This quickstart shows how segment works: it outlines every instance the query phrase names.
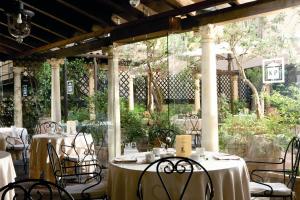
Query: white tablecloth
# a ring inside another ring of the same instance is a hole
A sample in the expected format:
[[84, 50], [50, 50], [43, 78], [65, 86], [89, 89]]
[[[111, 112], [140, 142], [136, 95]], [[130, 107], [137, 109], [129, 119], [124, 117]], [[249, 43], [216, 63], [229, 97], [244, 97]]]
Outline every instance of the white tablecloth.
[[22, 136], [23, 140], [24, 141], [26, 142], [27, 141], [26, 138], [28, 134], [27, 129], [25, 128], [21, 128], [17, 127], [14, 129], [11, 127], [4, 127], [0, 128], [0, 150], [3, 150], [3, 152], [6, 148], [6, 144], [5, 140], [7, 136], [16, 137], [20, 137], [23, 129], [24, 129]]
[[[200, 162], [208, 171], [213, 183], [215, 194], [214, 200], [250, 200], [249, 187], [249, 174], [245, 163], [243, 159], [237, 160], [216, 160], [211, 157], [209, 160], [204, 160]], [[148, 164], [124, 163], [111, 163], [109, 171], [108, 182], [108, 194], [112, 200], [133, 200], [137, 199], [136, 192], [137, 194], [137, 188], [138, 180], [140, 175], [147, 165]], [[184, 199], [188, 199], [195, 200], [204, 198], [199, 197], [204, 188], [202, 183], [203, 179], [203, 172], [199, 171], [194, 174], [188, 187]], [[160, 185], [155, 189], [147, 184], [153, 184], [157, 186], [159, 179], [153, 170], [153, 176], [148, 175], [146, 180], [148, 191], [144, 191], [144, 199], [155, 200], [168, 199], [162, 196], [166, 194]], [[181, 184], [177, 184], [179, 179], [175, 177], [171, 184], [172, 192], [177, 192], [176, 186], [177, 188]]]
[[[16, 175], [12, 159], [10, 153], [4, 151], [0, 151], [0, 188], [10, 183], [15, 181]], [[14, 192], [12, 189], [6, 196], [5, 200], [9, 200], [13, 199], [14, 193]], [[0, 196], [1, 198], [1, 194], [0, 192]]]
[[[61, 150], [61, 145], [71, 145], [71, 144], [75, 137], [75, 135], [71, 135], [65, 136], [57, 134], [41, 134], [37, 135], [34, 135], [33, 138], [30, 150], [30, 163], [29, 178], [39, 178], [42, 172], [45, 179], [51, 181], [55, 181], [52, 170], [47, 150], [47, 143], [51, 143], [54, 147], [59, 157], [65, 156]], [[76, 149], [79, 154], [84, 152], [86, 148], [85, 141], [83, 136], [76, 137]], [[86, 134], [86, 138], [89, 145], [93, 140], [91, 134]], [[70, 155], [76, 155], [75, 152], [71, 152], [67, 150]]]

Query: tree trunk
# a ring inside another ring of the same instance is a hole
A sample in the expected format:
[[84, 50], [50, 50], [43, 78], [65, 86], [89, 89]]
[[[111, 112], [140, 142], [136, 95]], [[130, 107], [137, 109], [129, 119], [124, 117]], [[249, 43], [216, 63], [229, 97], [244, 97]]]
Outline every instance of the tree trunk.
[[240, 75], [242, 79], [250, 88], [253, 94], [254, 99], [255, 101], [255, 105], [256, 115], [258, 119], [259, 119], [263, 118], [263, 114], [262, 112], [260, 98], [257, 90], [253, 83], [248, 79], [247, 79], [244, 68], [242, 67], [241, 63], [238, 59], [234, 53], [233, 54], [233, 55], [239, 69]]

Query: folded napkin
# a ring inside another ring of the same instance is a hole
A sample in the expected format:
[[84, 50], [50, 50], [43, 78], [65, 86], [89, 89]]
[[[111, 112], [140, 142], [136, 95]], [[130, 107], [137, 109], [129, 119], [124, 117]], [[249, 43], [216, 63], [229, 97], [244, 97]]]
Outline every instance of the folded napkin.
[[233, 155], [221, 153], [219, 154], [217, 154], [213, 155], [214, 158], [218, 160], [238, 160], [241, 158], [235, 155]]
[[115, 163], [120, 162], [136, 162], [137, 160], [136, 156], [130, 156], [126, 155], [128, 156], [124, 156], [116, 157], [114, 160], [114, 162], [117, 162]]

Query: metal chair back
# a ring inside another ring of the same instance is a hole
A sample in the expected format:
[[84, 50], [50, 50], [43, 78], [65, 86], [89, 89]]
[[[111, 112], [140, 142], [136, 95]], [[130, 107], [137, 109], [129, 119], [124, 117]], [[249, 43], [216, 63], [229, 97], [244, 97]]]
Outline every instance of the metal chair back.
[[40, 134], [51, 133], [55, 133], [63, 130], [62, 126], [56, 122], [52, 121], [48, 121], [37, 125], [35, 128], [35, 134]]
[[140, 200], [144, 199], [143, 198], [143, 178], [147, 172], [150, 167], [154, 166], [157, 170], [155, 172], [159, 179], [161, 185], [167, 196], [169, 200], [173, 200], [172, 197], [171, 191], [172, 190], [168, 189], [167, 183], [166, 176], [171, 176], [177, 174], [186, 176], [186, 180], [183, 183], [178, 199], [181, 200], [183, 199], [187, 188], [189, 186], [193, 173], [204, 173], [205, 183], [205, 193], [204, 195], [206, 200], [210, 200], [213, 199], [214, 193], [213, 184], [210, 176], [205, 168], [199, 163], [191, 159], [183, 157], [166, 157], [153, 162], [147, 166], [140, 176], [138, 182], [138, 188], [137, 195]]
[[1, 200], [4, 200], [10, 198], [11, 193], [9, 192], [15, 192], [13, 199], [35, 200], [39, 199], [48, 200], [72, 200], [74, 199], [65, 189], [54, 183], [40, 179], [24, 179], [26, 180], [17, 181], [9, 184], [5, 186], [0, 189], [0, 193], [2, 193], [1, 198]]
[[61, 160], [60, 160], [58, 155], [54, 147], [51, 143], [48, 143], [47, 146], [48, 154], [50, 161], [50, 162], [52, 169], [53, 174], [55, 177], [56, 183], [64, 187], [64, 181], [59, 178], [63, 176], [63, 170], [61, 164]]
[[[284, 159], [284, 164], [283, 162], [284, 167], [284, 171], [289, 171], [284, 173], [284, 182], [287, 186], [293, 190], [294, 190], [295, 186], [296, 176], [297, 176], [299, 172], [300, 152], [300, 138], [298, 137], [294, 137], [289, 143], [287, 148], [285, 152]], [[288, 162], [290, 164], [290, 168], [286, 166]], [[286, 178], [286, 175], [288, 175], [288, 178]]]

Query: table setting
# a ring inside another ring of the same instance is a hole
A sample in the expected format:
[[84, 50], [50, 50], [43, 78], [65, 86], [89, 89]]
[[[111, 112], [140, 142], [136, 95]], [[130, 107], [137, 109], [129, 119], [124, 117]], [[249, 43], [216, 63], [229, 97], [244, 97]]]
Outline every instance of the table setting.
[[[249, 187], [249, 176], [247, 167], [243, 159], [235, 155], [231, 155], [226, 153], [206, 151], [204, 147], [199, 147], [192, 149], [191, 139], [192, 141], [191, 135], [181, 135], [176, 137], [175, 148], [153, 148], [152, 151], [128, 154], [117, 157], [110, 163], [108, 177], [108, 194], [110, 199], [114, 200], [118, 199], [131, 200], [137, 199], [136, 193], [138, 180], [144, 169], [151, 163], [156, 161], [161, 158], [174, 157], [174, 156], [187, 157], [200, 163], [208, 172], [211, 177], [213, 183], [215, 194], [215, 199], [219, 200], [250, 200]], [[150, 174], [146, 179], [148, 189], [146, 189], [144, 199], [162, 199], [162, 195], [163, 191], [159, 190], [160, 186], [157, 186], [160, 182], [157, 176], [155, 165], [150, 167], [146, 172]], [[202, 199], [195, 195], [199, 191], [203, 191], [203, 170], [196, 167], [193, 168], [193, 177], [191, 180], [191, 185], [187, 189], [187, 195], [186, 199]], [[178, 186], [177, 182], [183, 181], [175, 175], [169, 182], [173, 188], [174, 196]], [[192, 170], [191, 169], [187, 169], [185, 173]], [[152, 187], [156, 188], [155, 190], [149, 189]]]

